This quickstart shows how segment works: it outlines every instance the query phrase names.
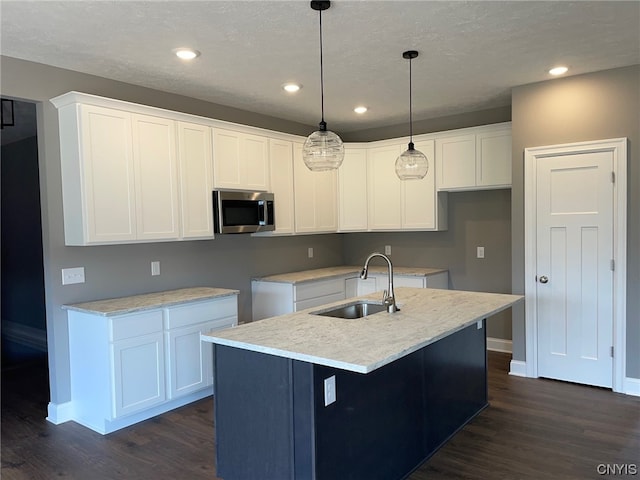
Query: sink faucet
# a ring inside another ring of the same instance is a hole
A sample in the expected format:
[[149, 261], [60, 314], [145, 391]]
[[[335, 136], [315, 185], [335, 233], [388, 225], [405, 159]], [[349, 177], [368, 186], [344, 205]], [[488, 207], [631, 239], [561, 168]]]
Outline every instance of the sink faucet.
[[360, 279], [367, 279], [369, 263], [373, 257], [380, 257], [386, 260], [388, 267], [388, 276], [389, 280], [388, 289], [384, 291], [383, 298], [383, 303], [388, 313], [393, 313], [400, 310], [396, 305], [393, 284], [393, 268], [391, 260], [385, 255], [381, 253], [375, 252], [367, 257], [360, 275]]

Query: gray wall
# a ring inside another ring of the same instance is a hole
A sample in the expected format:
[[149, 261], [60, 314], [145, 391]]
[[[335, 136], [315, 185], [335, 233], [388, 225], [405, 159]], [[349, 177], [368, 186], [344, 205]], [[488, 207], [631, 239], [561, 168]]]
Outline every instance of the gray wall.
[[[376, 251], [384, 252], [384, 245], [391, 245], [393, 266], [415, 266], [448, 268], [450, 289], [505, 293], [511, 292], [511, 213], [510, 190], [492, 190], [484, 191], [448, 193], [448, 214], [449, 230], [442, 232], [363, 233], [344, 234], [344, 255], [346, 263], [359, 265], [363, 263], [369, 253]], [[504, 339], [511, 339], [511, 313], [509, 309], [491, 318], [487, 323], [487, 336]], [[476, 246], [485, 246], [485, 259], [476, 259]]]
[[[629, 138], [628, 181], [627, 258], [627, 377], [640, 378], [640, 210], [640, 93], [640, 65], [548, 81], [514, 88], [512, 93], [513, 163], [512, 212], [512, 273], [514, 293], [524, 293], [524, 148], [601, 139], [625, 137]], [[525, 360], [525, 345], [524, 308], [514, 309], [513, 332], [514, 360]]]
[[[42, 202], [42, 217], [47, 327], [50, 373], [51, 402], [60, 403], [70, 400], [68, 344], [66, 313], [60, 308], [63, 304], [198, 285], [207, 285], [240, 289], [240, 321], [250, 319], [250, 277], [257, 275], [342, 264], [342, 237], [338, 235], [320, 235], [283, 238], [255, 238], [247, 236], [219, 236], [216, 240], [91, 247], [65, 247], [64, 240], [57, 110], [48, 100], [53, 97], [74, 90], [291, 133], [306, 135], [315, 128], [253, 114], [192, 99], [96, 77], [6, 57], [1, 57], [2, 95], [36, 102], [38, 111], [38, 147]], [[86, 271], [86, 284], [61, 286], [61, 268], [84, 266]], [[161, 276], [150, 277], [150, 263], [153, 259], [161, 262]], [[314, 247], [314, 259], [307, 259], [307, 247]]]

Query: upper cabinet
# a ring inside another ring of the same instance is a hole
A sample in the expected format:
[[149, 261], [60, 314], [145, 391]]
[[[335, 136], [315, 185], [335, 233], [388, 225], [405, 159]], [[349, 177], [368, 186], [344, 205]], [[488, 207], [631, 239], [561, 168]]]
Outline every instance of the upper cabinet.
[[274, 195], [275, 205], [275, 231], [271, 232], [266, 232], [262, 235], [294, 234], [294, 185], [293, 162], [293, 144], [289, 141], [270, 139], [269, 144], [270, 177], [271, 191]]
[[180, 184], [181, 226], [181, 237], [185, 239], [213, 238], [214, 234], [213, 229], [212, 197], [213, 181], [212, 132], [209, 126], [187, 122], [178, 122], [178, 160]]
[[342, 164], [338, 170], [338, 181], [339, 231], [343, 232], [354, 231], [366, 231], [368, 227], [368, 203], [367, 180], [367, 146], [353, 146], [345, 145], [345, 156]]
[[65, 245], [89, 245], [176, 240], [190, 238], [213, 238], [211, 223], [211, 145], [209, 127], [189, 125], [160, 115], [152, 115], [156, 110], [108, 99], [72, 92], [51, 100], [59, 111], [61, 161], [65, 240]]
[[220, 189], [235, 189], [255, 191], [269, 191], [269, 151], [268, 138], [260, 136], [224, 129], [214, 128], [213, 144], [214, 152], [214, 187]]
[[313, 172], [308, 169], [304, 163], [302, 155], [302, 143], [294, 142], [293, 147], [294, 185], [295, 221], [295, 233], [329, 233], [336, 232], [338, 227], [337, 214], [337, 174], [336, 170]]
[[434, 140], [415, 140], [415, 148], [425, 154], [430, 162], [429, 170], [423, 179], [401, 181], [397, 176], [395, 170], [395, 160], [407, 148], [406, 144], [395, 143], [372, 147], [368, 151], [368, 165], [367, 176], [368, 180], [369, 218], [368, 226], [370, 230], [446, 230], [446, 194], [436, 194], [434, 168]]
[[511, 127], [510, 123], [471, 128], [438, 137], [435, 141], [436, 151], [436, 179], [437, 189], [445, 191], [511, 188]]

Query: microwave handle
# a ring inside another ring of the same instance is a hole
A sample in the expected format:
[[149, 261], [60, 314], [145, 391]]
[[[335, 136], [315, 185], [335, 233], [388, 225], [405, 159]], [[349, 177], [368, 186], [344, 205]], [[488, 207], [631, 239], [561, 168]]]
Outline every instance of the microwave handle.
[[263, 226], [268, 224], [268, 213], [267, 202], [263, 200], [259, 200], [258, 204], [260, 208], [259, 225]]

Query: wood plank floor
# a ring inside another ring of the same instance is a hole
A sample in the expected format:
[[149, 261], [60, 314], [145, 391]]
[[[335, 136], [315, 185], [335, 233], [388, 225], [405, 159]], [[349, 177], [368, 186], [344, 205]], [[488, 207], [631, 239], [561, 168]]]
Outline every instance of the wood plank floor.
[[[510, 355], [489, 352], [489, 386], [490, 406], [461, 431], [444, 447], [409, 476], [410, 480], [457, 479], [563, 479], [640, 478], [640, 471], [634, 475], [599, 475], [598, 464], [635, 465], [640, 470], [640, 398], [611, 393], [607, 390], [542, 379], [525, 379], [507, 375]], [[82, 480], [140, 479], [169, 480], [216, 480], [215, 471], [212, 400], [206, 399], [104, 437], [71, 421], [56, 427], [45, 420], [48, 397], [46, 369], [41, 363], [2, 371], [1, 454], [1, 476], [3, 480], [75, 479]]]

